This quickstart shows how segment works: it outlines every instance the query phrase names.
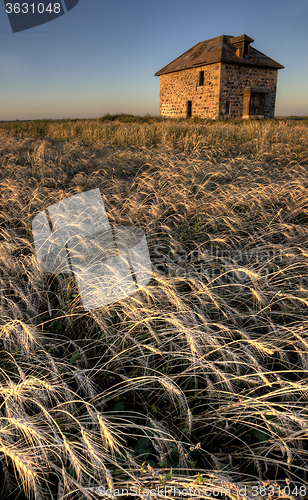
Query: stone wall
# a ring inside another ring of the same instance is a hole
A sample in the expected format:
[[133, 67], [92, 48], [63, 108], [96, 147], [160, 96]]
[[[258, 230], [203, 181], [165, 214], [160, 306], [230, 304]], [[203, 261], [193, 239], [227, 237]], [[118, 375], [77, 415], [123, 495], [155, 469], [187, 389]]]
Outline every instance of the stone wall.
[[[187, 118], [187, 100], [192, 102], [191, 116], [198, 116], [202, 118], [243, 118], [243, 91], [245, 87], [260, 87], [265, 89], [269, 92], [265, 97], [264, 117], [269, 118], [274, 118], [277, 78], [278, 70], [273, 69], [222, 63], [218, 63], [175, 72], [160, 76], [160, 116]], [[204, 84], [199, 86], [199, 71], [204, 71]], [[227, 100], [229, 104], [229, 114], [228, 109]]]
[[[168, 117], [181, 117], [186, 118], [187, 114], [187, 101], [192, 101], [192, 112], [191, 116], [199, 116], [203, 118], [217, 118], [219, 111], [219, 92], [220, 70], [220, 63], [175, 72], [160, 76], [160, 115]], [[199, 87], [199, 72], [204, 70], [204, 84]]]
[[[278, 70], [267, 68], [261, 68], [249, 66], [243, 66], [231, 64], [227, 64], [221, 63], [220, 90], [219, 116], [225, 118], [242, 118], [243, 114], [243, 91], [245, 87], [260, 87], [265, 89], [270, 93], [265, 96], [264, 118], [274, 118], [277, 79]], [[226, 101], [229, 101], [229, 114], [226, 114]]]

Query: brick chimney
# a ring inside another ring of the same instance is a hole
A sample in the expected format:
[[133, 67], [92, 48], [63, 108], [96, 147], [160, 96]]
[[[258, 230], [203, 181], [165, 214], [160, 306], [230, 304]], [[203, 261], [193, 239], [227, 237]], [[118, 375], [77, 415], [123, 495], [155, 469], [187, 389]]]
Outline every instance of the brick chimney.
[[254, 39], [251, 38], [244, 34], [243, 35], [236, 37], [230, 38], [230, 40], [231, 44], [235, 47], [236, 51], [236, 55], [241, 58], [242, 58], [249, 55], [249, 51], [250, 43], [254, 42]]

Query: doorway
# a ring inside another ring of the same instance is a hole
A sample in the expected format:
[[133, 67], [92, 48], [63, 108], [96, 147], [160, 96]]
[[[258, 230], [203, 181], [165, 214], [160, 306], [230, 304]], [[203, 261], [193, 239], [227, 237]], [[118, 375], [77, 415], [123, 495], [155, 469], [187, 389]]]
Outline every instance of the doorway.
[[251, 118], [255, 117], [260, 118], [264, 118], [265, 102], [266, 95], [270, 93], [266, 90], [259, 87], [246, 87], [243, 92], [243, 118]]
[[263, 94], [251, 94], [250, 101], [250, 109], [249, 114], [252, 115], [264, 115], [265, 95]]
[[191, 118], [192, 114], [192, 101], [187, 101], [186, 116], [187, 118]]

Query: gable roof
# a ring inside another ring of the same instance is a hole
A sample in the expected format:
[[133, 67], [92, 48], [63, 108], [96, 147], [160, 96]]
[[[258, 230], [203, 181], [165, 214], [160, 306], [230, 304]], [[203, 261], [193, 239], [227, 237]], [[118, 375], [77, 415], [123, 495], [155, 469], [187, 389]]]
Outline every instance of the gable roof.
[[249, 54], [242, 57], [236, 56], [236, 48], [230, 41], [233, 37], [233, 41], [246, 37], [245, 40], [254, 41], [245, 35], [238, 37], [234, 37], [227, 35], [223, 35], [200, 42], [154, 74], [157, 76], [173, 72], [220, 62], [236, 64], [246, 66], [267, 67], [265, 68], [281, 69], [285, 67], [267, 56], [256, 49], [250, 46], [249, 50]]

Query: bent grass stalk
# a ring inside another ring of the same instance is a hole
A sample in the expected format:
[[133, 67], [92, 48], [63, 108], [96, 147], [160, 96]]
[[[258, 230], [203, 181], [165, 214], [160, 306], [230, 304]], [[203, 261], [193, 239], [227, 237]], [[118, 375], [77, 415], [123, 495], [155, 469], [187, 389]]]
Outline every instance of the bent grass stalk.
[[[0, 196], [0, 301], [1, 313], [0, 336], [0, 474], [4, 479], [7, 497], [22, 489], [27, 498], [50, 499], [97, 498], [97, 488], [154, 487], [199, 488], [198, 498], [209, 498], [208, 491], [227, 489], [227, 500], [241, 498], [240, 488], [276, 482], [274, 498], [279, 499], [279, 487], [307, 484], [307, 426], [308, 364], [307, 360], [308, 248], [308, 188], [307, 181], [308, 147], [307, 121], [275, 120], [236, 122], [185, 121], [109, 115], [100, 120], [52, 121], [0, 125], [2, 178]], [[111, 225], [140, 225], [146, 232], [154, 274], [149, 286], [120, 301], [100, 309], [84, 312], [75, 279], [41, 273], [36, 262], [30, 223], [38, 212], [64, 198], [99, 186]]]

